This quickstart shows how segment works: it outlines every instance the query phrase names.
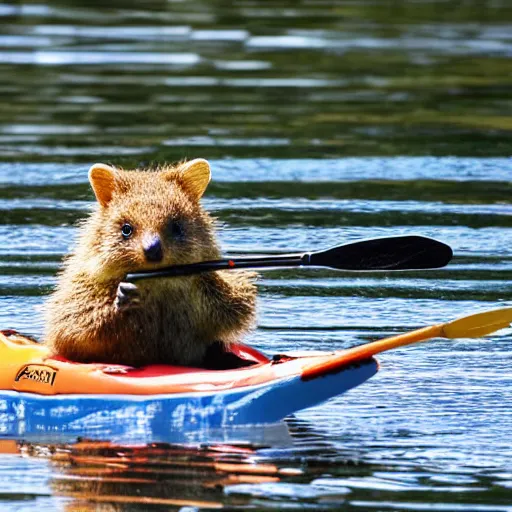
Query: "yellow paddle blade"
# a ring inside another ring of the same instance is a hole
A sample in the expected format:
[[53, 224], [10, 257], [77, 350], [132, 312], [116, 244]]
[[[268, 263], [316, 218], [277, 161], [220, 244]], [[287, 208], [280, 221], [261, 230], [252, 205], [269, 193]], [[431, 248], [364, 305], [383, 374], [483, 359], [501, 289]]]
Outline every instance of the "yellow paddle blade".
[[486, 311], [461, 318], [447, 323], [443, 325], [443, 332], [442, 336], [446, 338], [474, 338], [481, 337], [507, 327], [512, 323], [512, 307], [508, 307], [489, 311]]

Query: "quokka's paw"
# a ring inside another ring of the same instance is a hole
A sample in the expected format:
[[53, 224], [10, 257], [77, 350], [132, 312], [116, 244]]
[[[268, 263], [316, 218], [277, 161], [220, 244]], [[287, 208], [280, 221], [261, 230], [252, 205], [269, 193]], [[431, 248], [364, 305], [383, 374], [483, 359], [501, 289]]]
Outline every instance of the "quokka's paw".
[[121, 282], [118, 286], [115, 300], [114, 305], [117, 311], [123, 311], [136, 308], [140, 305], [140, 294], [138, 289], [136, 285], [132, 283], [125, 282]]

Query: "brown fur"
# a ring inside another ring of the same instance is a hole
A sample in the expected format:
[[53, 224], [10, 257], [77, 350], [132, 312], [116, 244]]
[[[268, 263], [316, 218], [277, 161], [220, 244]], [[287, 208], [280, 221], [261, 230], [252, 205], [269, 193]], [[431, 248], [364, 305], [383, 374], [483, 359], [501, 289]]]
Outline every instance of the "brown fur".
[[[252, 273], [225, 271], [178, 278], [156, 279], [138, 282], [140, 305], [128, 310], [117, 309], [115, 303], [117, 288], [128, 272], [220, 258], [220, 252], [216, 240], [213, 220], [198, 203], [208, 181], [202, 182], [184, 171], [186, 163], [174, 167], [164, 167], [154, 171], [115, 171], [115, 187], [110, 195], [110, 178], [98, 177], [93, 185], [99, 204], [87, 220], [80, 226], [78, 243], [75, 252], [67, 258], [56, 289], [47, 304], [45, 341], [57, 354], [74, 361], [115, 363], [136, 366], [159, 363], [190, 365], [200, 365], [209, 345], [217, 341], [228, 344], [236, 340], [252, 326], [254, 320], [256, 292]], [[160, 234], [163, 247], [163, 260], [157, 264], [147, 262], [142, 247], [143, 236]], [[166, 230], [169, 219], [181, 218], [185, 225], [185, 237], [177, 242]], [[121, 226], [128, 221], [135, 227], [132, 237], [126, 241], [121, 234]]]

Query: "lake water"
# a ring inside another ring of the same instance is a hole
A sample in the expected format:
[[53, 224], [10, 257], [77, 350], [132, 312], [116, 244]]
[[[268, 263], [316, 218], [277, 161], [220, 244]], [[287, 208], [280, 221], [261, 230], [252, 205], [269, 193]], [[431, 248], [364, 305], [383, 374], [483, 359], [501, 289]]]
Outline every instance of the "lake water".
[[[449, 1], [222, 1], [61, 2], [0, 3], [0, 326], [41, 336], [43, 303], [53, 285], [60, 260], [73, 244], [74, 223], [88, 212], [93, 198], [86, 179], [89, 165], [97, 160], [129, 167], [202, 156], [212, 161], [213, 181], [203, 202], [224, 225], [220, 236], [225, 252], [243, 254], [307, 251], [368, 237], [416, 233], [441, 239], [452, 246], [456, 256], [448, 268], [432, 271], [356, 275], [319, 270], [271, 270], [261, 273], [258, 329], [246, 341], [270, 354], [294, 349], [333, 350], [510, 303], [512, 291], [512, 102], [512, 4], [506, 0], [457, 2]], [[0, 511], [180, 510], [217, 509], [406, 510], [512, 512], [512, 330], [482, 340], [436, 341], [383, 354], [379, 373], [362, 386], [273, 427], [197, 436], [185, 444], [172, 432], [164, 439], [141, 427], [129, 444], [108, 436], [72, 438], [56, 431], [51, 441], [6, 437], [0, 422]]]

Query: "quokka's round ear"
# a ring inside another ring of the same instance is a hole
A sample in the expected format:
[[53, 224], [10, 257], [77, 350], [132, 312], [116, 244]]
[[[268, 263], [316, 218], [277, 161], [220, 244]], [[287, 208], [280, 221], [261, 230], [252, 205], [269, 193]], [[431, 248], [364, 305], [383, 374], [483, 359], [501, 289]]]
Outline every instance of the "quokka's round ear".
[[211, 175], [210, 166], [207, 160], [199, 158], [183, 163], [179, 168], [184, 186], [194, 199], [199, 200], [204, 193], [211, 179]]
[[111, 201], [113, 193], [116, 187], [116, 179], [117, 173], [114, 168], [102, 163], [97, 163], [92, 166], [89, 171], [89, 180], [97, 200], [103, 208]]

